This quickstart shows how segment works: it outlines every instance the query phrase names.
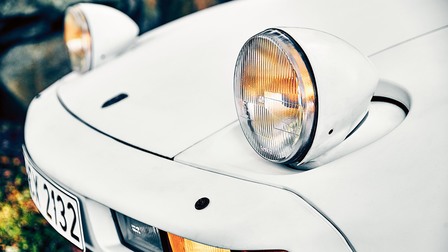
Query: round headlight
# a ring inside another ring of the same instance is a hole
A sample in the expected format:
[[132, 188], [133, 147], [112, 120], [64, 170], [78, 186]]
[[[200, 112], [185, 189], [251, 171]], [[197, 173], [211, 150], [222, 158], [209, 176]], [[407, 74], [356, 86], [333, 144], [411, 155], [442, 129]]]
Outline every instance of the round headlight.
[[243, 131], [250, 144], [257, 153], [268, 160], [279, 163], [291, 163], [303, 159], [310, 147], [314, 137], [317, 120], [317, 91], [312, 70], [305, 54], [299, 45], [286, 33], [278, 29], [269, 29], [254, 36], [247, 41], [241, 50], [237, 60], [234, 78], [235, 101], [239, 120]]
[[74, 71], [85, 72], [91, 69], [92, 62], [92, 58], [91, 54], [92, 50], [92, 45], [91, 36], [86, 18], [81, 10], [80, 6], [73, 6], [68, 8], [65, 16], [64, 25], [64, 37], [65, 43], [68, 49], [71, 64]]
[[132, 44], [139, 33], [139, 29], [137, 25], [133, 20], [123, 13], [111, 7], [99, 4], [85, 3], [79, 3], [68, 8], [66, 12], [64, 26], [64, 38], [69, 54], [72, 67], [72, 70], [83, 73], [88, 71], [116, 57]]

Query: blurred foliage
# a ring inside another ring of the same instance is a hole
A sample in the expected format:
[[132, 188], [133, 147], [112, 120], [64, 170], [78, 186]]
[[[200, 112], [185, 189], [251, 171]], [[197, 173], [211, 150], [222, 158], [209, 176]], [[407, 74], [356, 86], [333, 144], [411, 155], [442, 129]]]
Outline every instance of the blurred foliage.
[[161, 13], [161, 19], [162, 17], [161, 23], [165, 23], [175, 19], [179, 18], [188, 14], [214, 5], [218, 3], [224, 1], [212, 0], [167, 0], [163, 1], [158, 1], [158, 6]]
[[72, 246], [50, 226], [38, 211], [31, 199], [28, 188], [26, 171], [21, 151], [21, 145], [23, 142], [23, 127], [19, 124], [0, 120], [0, 251], [72, 251]]

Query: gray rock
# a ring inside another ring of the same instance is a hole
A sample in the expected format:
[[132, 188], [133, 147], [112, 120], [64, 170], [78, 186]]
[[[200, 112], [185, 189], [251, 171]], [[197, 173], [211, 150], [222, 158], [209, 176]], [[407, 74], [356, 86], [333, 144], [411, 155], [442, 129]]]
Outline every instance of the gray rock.
[[35, 1], [25, 0], [2, 0], [0, 3], [0, 18], [2, 18], [21, 15], [22, 16], [28, 15], [32, 15], [37, 12], [39, 8], [38, 7], [35, 3]]
[[24, 107], [28, 104], [36, 94], [61, 77], [70, 71], [70, 64], [68, 60], [68, 56], [63, 41], [62, 34], [58, 34], [50, 37], [38, 43], [18, 45], [9, 50], [0, 61], [0, 79], [6, 89], [16, 97]]

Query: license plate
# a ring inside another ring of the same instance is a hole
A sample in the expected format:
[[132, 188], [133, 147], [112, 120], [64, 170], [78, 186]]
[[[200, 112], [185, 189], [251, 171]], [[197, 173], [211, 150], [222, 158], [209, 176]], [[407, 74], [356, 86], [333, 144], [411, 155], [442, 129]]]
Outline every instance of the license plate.
[[40, 171], [36, 168], [24, 150], [25, 162], [28, 176], [29, 188], [32, 199], [40, 212], [56, 231], [80, 249], [84, 251], [85, 247], [81, 221], [81, 215], [80, 206], [78, 198], [48, 178]]

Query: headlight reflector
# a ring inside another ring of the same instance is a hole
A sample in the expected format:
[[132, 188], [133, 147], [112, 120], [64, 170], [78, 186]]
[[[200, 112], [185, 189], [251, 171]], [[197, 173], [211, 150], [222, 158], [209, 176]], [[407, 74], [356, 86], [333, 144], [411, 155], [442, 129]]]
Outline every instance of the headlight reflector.
[[254, 36], [247, 41], [241, 50], [236, 64], [234, 82], [235, 101], [239, 120], [244, 133], [250, 144], [257, 153], [268, 160], [279, 163], [291, 163], [303, 158], [309, 149], [313, 139], [317, 120], [317, 93], [313, 74], [308, 59], [298, 44], [286, 33], [278, 29], [269, 29]]
[[64, 37], [65, 43], [68, 49], [71, 64], [73, 70], [80, 72], [85, 72], [90, 70], [91, 66], [92, 58], [91, 54], [92, 50], [92, 44], [91, 37], [88, 25], [86, 18], [83, 13], [83, 12], [79, 6], [73, 6], [68, 8], [65, 16], [64, 25]]

